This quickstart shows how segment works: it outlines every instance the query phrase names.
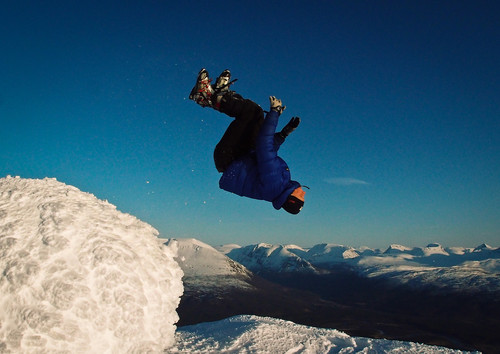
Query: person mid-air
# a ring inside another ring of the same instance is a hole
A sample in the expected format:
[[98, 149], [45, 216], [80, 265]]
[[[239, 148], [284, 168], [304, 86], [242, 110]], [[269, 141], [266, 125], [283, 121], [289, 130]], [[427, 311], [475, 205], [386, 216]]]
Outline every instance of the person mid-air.
[[191, 92], [189, 98], [203, 107], [209, 107], [234, 118], [215, 148], [214, 155], [214, 160], [217, 170], [222, 173], [219, 183], [220, 188], [237, 195], [271, 202], [273, 206], [277, 210], [281, 208], [292, 214], [298, 214], [304, 206], [305, 193], [300, 183], [292, 180], [288, 166], [284, 160], [278, 156], [278, 150], [290, 133], [298, 127], [301, 118], [293, 117], [289, 122], [280, 132], [276, 132], [279, 117], [286, 107], [274, 96], [270, 97], [270, 110], [264, 117], [264, 112], [261, 107], [254, 102], [243, 97], [230, 89], [232, 83], [230, 71], [226, 70], [221, 73], [213, 86], [206, 69], [202, 69], [198, 75], [196, 83]]

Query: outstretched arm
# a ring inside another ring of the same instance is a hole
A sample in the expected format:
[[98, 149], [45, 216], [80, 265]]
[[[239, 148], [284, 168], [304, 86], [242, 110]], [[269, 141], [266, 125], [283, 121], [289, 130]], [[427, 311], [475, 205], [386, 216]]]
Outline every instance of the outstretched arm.
[[285, 108], [281, 103], [281, 101], [272, 96], [270, 97], [271, 109], [270, 111], [266, 116], [263, 124], [260, 129], [256, 144], [256, 150], [258, 166], [260, 174], [264, 180], [266, 176], [277, 173], [278, 164], [274, 163], [277, 156], [277, 151], [284, 139], [279, 139], [279, 134], [275, 134], [280, 114]]
[[300, 118], [298, 117], [293, 117], [285, 126], [280, 132], [274, 134], [274, 148], [277, 152], [288, 136], [290, 134], [297, 128], [300, 122]]
[[290, 121], [285, 126], [281, 131], [279, 134], [282, 135], [283, 139], [284, 139], [289, 135], [297, 128], [300, 123], [300, 118], [298, 117], [292, 117]]

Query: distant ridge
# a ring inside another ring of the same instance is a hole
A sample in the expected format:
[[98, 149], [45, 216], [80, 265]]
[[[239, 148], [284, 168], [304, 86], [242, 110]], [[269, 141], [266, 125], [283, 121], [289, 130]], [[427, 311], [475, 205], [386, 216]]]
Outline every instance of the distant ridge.
[[310, 248], [304, 248], [294, 245], [274, 245], [266, 242], [242, 247], [218, 247], [230, 258], [258, 274], [267, 272], [284, 273], [313, 273], [317, 274], [327, 272], [340, 266], [348, 267], [367, 277], [384, 277], [396, 281], [415, 286], [430, 285], [442, 288], [456, 289], [463, 288], [462, 283], [469, 278], [467, 291], [481, 291], [494, 292], [500, 290], [500, 248], [494, 248], [485, 244], [480, 245], [474, 248], [458, 247], [444, 247], [437, 243], [431, 243], [424, 247], [411, 247], [395, 244], [390, 245], [385, 251], [363, 247], [359, 249], [347, 246], [325, 243], [316, 245]]

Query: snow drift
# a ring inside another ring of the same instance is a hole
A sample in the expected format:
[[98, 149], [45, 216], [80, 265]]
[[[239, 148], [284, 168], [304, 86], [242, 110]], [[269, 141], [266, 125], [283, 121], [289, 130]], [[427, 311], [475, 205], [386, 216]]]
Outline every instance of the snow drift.
[[248, 315], [242, 315], [211, 323], [204, 323], [192, 326], [181, 327], [177, 333], [178, 342], [176, 347], [172, 348], [171, 352], [180, 353], [307, 353], [445, 353], [461, 353], [461, 351], [436, 346], [407, 342], [357, 337], [352, 337], [343, 332], [332, 329], [323, 329], [300, 325], [291, 322], [273, 318]]
[[52, 179], [36, 180], [7, 177], [0, 180], [0, 352], [49, 352], [53, 351], [82, 352], [159, 352], [175, 343], [175, 324], [178, 319], [176, 311], [182, 291], [182, 271], [174, 259], [176, 250], [163, 245], [157, 238], [158, 232], [151, 226], [130, 215], [117, 211], [116, 207], [91, 195]]

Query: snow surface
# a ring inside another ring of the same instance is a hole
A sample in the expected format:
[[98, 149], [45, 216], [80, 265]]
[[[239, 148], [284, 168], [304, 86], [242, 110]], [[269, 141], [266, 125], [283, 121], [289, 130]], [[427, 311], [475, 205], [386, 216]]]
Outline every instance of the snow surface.
[[242, 315], [215, 322], [182, 327], [177, 332], [177, 346], [171, 349], [171, 353], [277, 353], [382, 353], [460, 353], [462, 352], [446, 348], [408, 342], [356, 337], [352, 337], [342, 332], [332, 329], [323, 329], [296, 324], [285, 320], [249, 315]]
[[174, 344], [175, 324], [178, 319], [176, 311], [183, 289], [181, 278], [182, 271], [174, 259], [176, 249], [164, 246], [157, 237], [158, 232], [151, 226], [130, 215], [117, 211], [116, 207], [91, 195], [52, 179], [36, 180], [7, 177], [0, 180], [0, 352], [91, 352], [95, 353], [158, 352]]

